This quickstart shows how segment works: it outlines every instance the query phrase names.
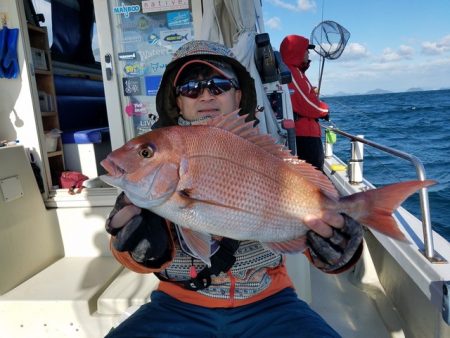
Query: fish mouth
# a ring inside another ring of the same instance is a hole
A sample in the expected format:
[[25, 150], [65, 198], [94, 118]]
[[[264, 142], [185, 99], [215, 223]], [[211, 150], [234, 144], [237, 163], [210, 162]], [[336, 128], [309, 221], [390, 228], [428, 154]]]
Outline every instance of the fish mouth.
[[100, 164], [107, 172], [109, 176], [118, 177], [120, 177], [126, 174], [126, 172], [123, 168], [118, 165], [113, 161], [108, 158], [107, 158], [100, 162]]

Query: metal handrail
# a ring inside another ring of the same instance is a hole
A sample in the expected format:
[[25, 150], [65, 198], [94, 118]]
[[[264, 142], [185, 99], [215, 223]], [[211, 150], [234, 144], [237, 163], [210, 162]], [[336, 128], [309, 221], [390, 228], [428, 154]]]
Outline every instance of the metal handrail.
[[[408, 161], [414, 165], [416, 170], [417, 178], [422, 181], [426, 179], [425, 170], [423, 164], [416, 156], [385, 146], [379, 144], [358, 136], [356, 136], [338, 129], [332, 126], [327, 126], [325, 129], [346, 137], [350, 139], [370, 146], [392, 155]], [[422, 219], [422, 225], [423, 229], [425, 256], [431, 261], [435, 259], [431, 223], [430, 210], [429, 206], [428, 193], [427, 187], [420, 189], [419, 193], [420, 195], [420, 199]]]

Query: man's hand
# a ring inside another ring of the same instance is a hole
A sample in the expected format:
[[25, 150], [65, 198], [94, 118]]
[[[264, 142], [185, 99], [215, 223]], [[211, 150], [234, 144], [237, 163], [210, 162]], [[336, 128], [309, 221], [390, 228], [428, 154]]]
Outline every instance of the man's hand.
[[107, 232], [114, 236], [112, 240], [112, 244], [117, 251], [130, 253], [134, 260], [147, 266], [152, 267], [157, 266], [163, 259], [168, 259], [172, 248], [172, 243], [167, 225], [164, 219], [157, 215], [147, 210], [141, 209], [133, 205], [123, 192], [118, 197], [115, 205], [106, 222], [106, 228]]
[[362, 242], [363, 232], [362, 226], [350, 217], [343, 215], [332, 213], [324, 213], [320, 218], [312, 215], [305, 218], [304, 223], [311, 229], [307, 234], [307, 241], [313, 263], [317, 267], [327, 272], [335, 271], [343, 267], [350, 262], [360, 247]]
[[132, 222], [133, 218], [141, 213], [141, 209], [132, 204], [130, 200], [126, 196], [123, 192], [117, 197], [115, 205], [108, 218], [106, 222], [106, 231], [112, 235], [116, 235], [121, 229], [123, 227], [129, 223]]

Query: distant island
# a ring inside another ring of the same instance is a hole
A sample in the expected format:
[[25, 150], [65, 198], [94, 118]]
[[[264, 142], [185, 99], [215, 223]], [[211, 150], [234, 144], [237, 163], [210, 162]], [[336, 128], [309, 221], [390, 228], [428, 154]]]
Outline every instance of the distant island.
[[392, 92], [387, 90], [379, 89], [375, 89], [364, 93], [357, 93], [339, 92], [333, 93], [335, 94], [324, 95], [321, 97], [326, 97], [347, 96], [364, 95], [368, 95], [383, 94], [394, 93]]
[[[412, 87], [404, 91], [399, 92], [395, 92], [383, 89], [378, 88], [378, 89], [371, 90], [364, 93], [356, 93], [342, 92], [342, 91], [331, 94], [322, 95], [322, 97], [331, 97], [346, 96], [365, 95], [388, 94], [406, 92], [412, 92], [429, 91], [430, 89], [425, 89], [424, 89], [420, 87]], [[440, 88], [438, 89], [432, 89], [430, 90], [449, 90], [450, 88]]]
[[392, 92], [387, 90], [381, 89], [373, 89], [375, 90], [371, 90], [365, 93], [366, 95], [379, 94], [385, 94], [392, 93]]
[[414, 87], [413, 88], [409, 88], [409, 89], [405, 91], [407, 92], [414, 92], [423, 91], [423, 89], [419, 87]]

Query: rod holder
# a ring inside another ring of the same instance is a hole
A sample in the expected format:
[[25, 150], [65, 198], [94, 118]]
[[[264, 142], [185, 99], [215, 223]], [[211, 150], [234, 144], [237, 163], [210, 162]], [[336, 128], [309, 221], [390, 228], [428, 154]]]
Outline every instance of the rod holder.
[[331, 158], [333, 155], [333, 144], [336, 143], [336, 135], [332, 130], [328, 129], [326, 129], [325, 132], [325, 158]]
[[[352, 184], [359, 184], [363, 182], [363, 171], [364, 149], [364, 144], [355, 140], [352, 140], [351, 145], [351, 158], [349, 162], [349, 182]], [[364, 135], [356, 135], [360, 138], [364, 138]]]

